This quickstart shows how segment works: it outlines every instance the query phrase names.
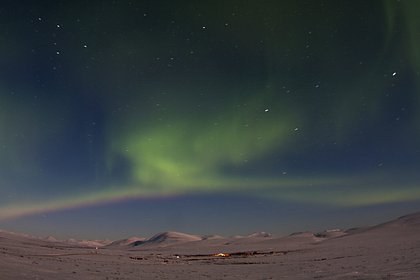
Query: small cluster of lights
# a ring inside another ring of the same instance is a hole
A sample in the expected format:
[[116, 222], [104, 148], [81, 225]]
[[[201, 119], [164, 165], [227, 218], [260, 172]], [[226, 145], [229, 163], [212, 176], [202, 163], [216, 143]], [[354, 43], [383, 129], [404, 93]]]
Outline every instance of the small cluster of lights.
[[212, 256], [219, 257], [228, 257], [231, 255], [227, 253], [217, 253], [219, 254], [215, 254]]

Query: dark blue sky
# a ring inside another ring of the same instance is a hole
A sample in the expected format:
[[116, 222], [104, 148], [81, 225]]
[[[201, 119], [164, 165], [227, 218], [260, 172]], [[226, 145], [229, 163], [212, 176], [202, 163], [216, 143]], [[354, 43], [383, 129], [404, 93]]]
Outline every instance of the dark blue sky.
[[[46, 229], [59, 236], [108, 236], [139, 235], [172, 229], [201, 233], [233, 234], [257, 230], [288, 232], [295, 229], [318, 228], [312, 221], [322, 226], [365, 223], [415, 210], [420, 197], [419, 177], [417, 173], [419, 158], [420, 96], [419, 92], [420, 68], [419, 37], [420, 23], [415, 12], [420, 6], [414, 1], [265, 1], [259, 2], [219, 1], [44, 1], [40, 4], [6, 0], [0, 9], [0, 227], [44, 234]], [[368, 209], [366, 216], [360, 217]]]

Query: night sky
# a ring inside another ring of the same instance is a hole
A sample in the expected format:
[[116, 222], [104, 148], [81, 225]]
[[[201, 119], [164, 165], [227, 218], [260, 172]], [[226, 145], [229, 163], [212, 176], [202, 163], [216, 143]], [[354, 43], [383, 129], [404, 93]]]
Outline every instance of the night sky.
[[3, 1], [0, 10], [0, 228], [60, 237], [119, 238], [134, 235], [146, 236], [160, 231], [175, 230], [199, 234], [246, 234], [256, 231], [287, 233], [297, 230], [362, 225], [420, 210], [420, 25], [418, 1], [209, 1], [169, 1]]

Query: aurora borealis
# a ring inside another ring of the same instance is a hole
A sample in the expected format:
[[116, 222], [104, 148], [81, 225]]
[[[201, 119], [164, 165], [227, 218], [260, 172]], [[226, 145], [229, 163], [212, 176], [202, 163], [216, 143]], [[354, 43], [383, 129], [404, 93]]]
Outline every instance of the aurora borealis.
[[[416, 1], [385, 1], [45, 1], [41, 4], [5, 1], [0, 9], [0, 225], [30, 231], [40, 231], [29, 222], [40, 219], [47, 229], [61, 226], [69, 215], [81, 236], [92, 233], [97, 216], [83, 219], [83, 227], [76, 217], [85, 216], [99, 209], [112, 225], [113, 212], [127, 218], [119, 227], [127, 227], [141, 213], [147, 212], [143, 227], [152, 232], [173, 229], [206, 232], [199, 224], [195, 227], [174, 217], [170, 224], [151, 222], [180, 211], [196, 222], [203, 212], [220, 218], [209, 220], [209, 228], [231, 224], [230, 232], [257, 229], [287, 230], [287, 221], [274, 227], [279, 212], [299, 216], [303, 224], [307, 222], [294, 209], [316, 213], [324, 209], [346, 214], [355, 224], [362, 209], [374, 207], [371, 217], [420, 209], [414, 205], [420, 201], [419, 169], [420, 155], [420, 22], [416, 12], [420, 7]], [[255, 209], [244, 207], [245, 203], [263, 205], [269, 214], [255, 214]]]

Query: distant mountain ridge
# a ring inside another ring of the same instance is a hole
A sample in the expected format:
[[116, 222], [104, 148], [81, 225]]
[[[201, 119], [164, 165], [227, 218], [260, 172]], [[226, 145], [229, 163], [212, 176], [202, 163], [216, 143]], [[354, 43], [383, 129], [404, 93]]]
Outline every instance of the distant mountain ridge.
[[143, 248], [162, 247], [170, 246], [192, 242], [202, 242], [208, 244], [241, 244], [241, 242], [270, 242], [277, 240], [288, 238], [305, 238], [308, 240], [312, 239], [316, 241], [329, 240], [337, 238], [347, 238], [355, 235], [360, 236], [367, 234], [374, 234], [384, 232], [387, 234], [397, 234], [403, 231], [407, 233], [414, 234], [420, 231], [420, 212], [409, 214], [392, 220], [372, 226], [368, 226], [346, 230], [336, 229], [322, 231], [318, 233], [304, 232], [293, 233], [287, 236], [281, 237], [276, 237], [269, 233], [263, 232], [258, 232], [245, 236], [235, 236], [228, 238], [216, 235], [196, 235], [173, 231], [164, 232], [156, 234], [149, 238], [139, 237], [135, 236], [128, 238], [114, 241], [104, 240], [79, 240], [71, 239], [63, 241], [50, 236], [40, 238], [28, 234], [11, 232], [10, 231], [0, 230], [0, 238], [12, 240], [27, 240], [30, 242], [37, 242], [54, 243], [66, 245], [88, 247], [100, 247], [114, 249], [134, 248], [139, 249]]

